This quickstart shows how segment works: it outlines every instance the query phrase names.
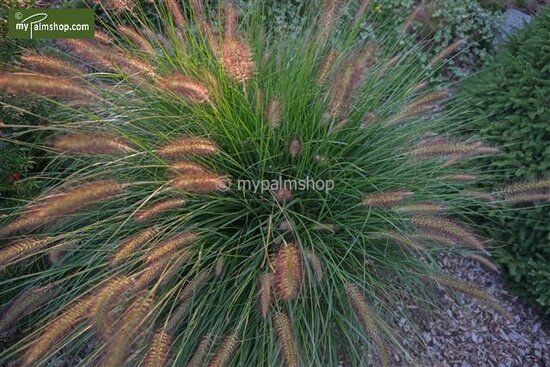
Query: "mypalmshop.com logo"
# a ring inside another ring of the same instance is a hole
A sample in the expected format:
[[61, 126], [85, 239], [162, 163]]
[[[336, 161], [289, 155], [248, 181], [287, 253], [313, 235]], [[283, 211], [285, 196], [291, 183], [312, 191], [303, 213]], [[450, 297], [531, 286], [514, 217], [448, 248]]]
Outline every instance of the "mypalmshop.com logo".
[[75, 38], [90, 39], [94, 38], [94, 14], [92, 10], [88, 9], [10, 9], [8, 21], [8, 37], [18, 39], [44, 39]]

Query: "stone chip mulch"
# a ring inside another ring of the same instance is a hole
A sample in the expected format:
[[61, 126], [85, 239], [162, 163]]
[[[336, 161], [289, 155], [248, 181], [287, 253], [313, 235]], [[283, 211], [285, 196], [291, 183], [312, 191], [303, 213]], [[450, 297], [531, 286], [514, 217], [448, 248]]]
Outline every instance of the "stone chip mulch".
[[[466, 295], [458, 294], [454, 297], [444, 296], [440, 303], [440, 309], [434, 309], [429, 317], [419, 316], [419, 320], [415, 320], [418, 337], [414, 338], [413, 326], [404, 318], [395, 322], [404, 334], [409, 336], [401, 342], [407, 350], [414, 350], [419, 355], [413, 356], [416, 362], [413, 364], [424, 367], [432, 366], [437, 367], [451, 366], [464, 367], [474, 366], [520, 367], [541, 367], [550, 366], [550, 323], [544, 316], [522, 303], [520, 299], [512, 295], [504, 288], [499, 275], [486, 269], [474, 260], [453, 256], [442, 256], [439, 260], [441, 266], [457, 278], [471, 283], [485, 290], [513, 315], [513, 319], [507, 322], [498, 313], [481, 302]], [[411, 366], [411, 361], [401, 361], [394, 355], [394, 366]]]

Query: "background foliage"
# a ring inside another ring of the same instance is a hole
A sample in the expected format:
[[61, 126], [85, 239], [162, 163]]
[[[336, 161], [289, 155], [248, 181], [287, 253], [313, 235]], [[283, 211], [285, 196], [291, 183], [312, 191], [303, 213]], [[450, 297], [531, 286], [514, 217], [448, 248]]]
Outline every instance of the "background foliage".
[[[546, 9], [531, 25], [514, 36], [479, 73], [470, 78], [464, 85], [464, 97], [472, 103], [473, 113], [477, 118], [477, 127], [486, 140], [503, 148], [503, 154], [488, 162], [493, 181], [514, 181], [547, 177], [550, 170], [550, 50], [550, 10]], [[550, 311], [550, 207], [516, 207], [492, 218], [498, 226], [489, 225], [488, 230], [496, 242], [504, 246], [497, 250], [498, 258], [506, 270], [506, 278], [517, 292]]]

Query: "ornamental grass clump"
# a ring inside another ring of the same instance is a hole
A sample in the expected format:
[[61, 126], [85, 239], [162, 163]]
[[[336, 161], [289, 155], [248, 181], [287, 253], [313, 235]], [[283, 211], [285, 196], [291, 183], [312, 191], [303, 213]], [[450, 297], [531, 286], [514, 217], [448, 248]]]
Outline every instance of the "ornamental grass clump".
[[[486, 257], [484, 241], [477, 236], [474, 224], [461, 222], [462, 215], [476, 199], [462, 192], [474, 191], [477, 174], [470, 168], [477, 157], [499, 153], [473, 137], [451, 138], [453, 131], [464, 124], [460, 108], [449, 92], [430, 85], [421, 65], [389, 35], [367, 44], [358, 37], [358, 23], [340, 24], [339, 16], [346, 3], [327, 0], [318, 16], [312, 9], [305, 9], [311, 19], [300, 32], [274, 38], [270, 24], [262, 24], [262, 6], [241, 15], [231, 0], [212, 10], [197, 0], [184, 4], [176, 0], [155, 5], [162, 28], [149, 21], [136, 1], [109, 1], [102, 4], [123, 26], [106, 29], [93, 40], [63, 40], [45, 55], [33, 52], [26, 62], [43, 64], [45, 68], [22, 67], [0, 74], [0, 90], [26, 98], [41, 97], [59, 106], [41, 128], [54, 135], [41, 147], [54, 159], [40, 177], [49, 188], [42, 195], [23, 206], [6, 211], [0, 226], [0, 266], [9, 277], [1, 281], [5, 302], [0, 324], [10, 340], [0, 354], [0, 362], [32, 367], [45, 365], [53, 358], [66, 358], [80, 365], [123, 366], [336, 366], [345, 361], [352, 366], [368, 363], [389, 367], [395, 354], [403, 352], [391, 316], [408, 316], [397, 304], [401, 295], [423, 307], [428, 307], [420, 295], [438, 291], [437, 285], [475, 297], [491, 307], [504, 311], [486, 292], [448, 277], [436, 264], [438, 253]], [[547, 184], [537, 183], [501, 191], [516, 195], [532, 187], [538, 194]], [[54, 64], [68, 75], [39, 74]]]

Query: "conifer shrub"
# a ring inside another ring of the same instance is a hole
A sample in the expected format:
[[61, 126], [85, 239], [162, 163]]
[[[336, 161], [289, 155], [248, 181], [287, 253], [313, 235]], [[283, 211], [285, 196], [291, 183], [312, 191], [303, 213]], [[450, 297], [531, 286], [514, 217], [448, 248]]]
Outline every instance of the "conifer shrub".
[[[0, 362], [33, 367], [47, 364], [52, 358], [65, 358], [71, 365], [144, 366], [325, 366], [373, 364], [390, 367], [394, 354], [403, 354], [392, 318], [408, 316], [407, 310], [396, 306], [404, 299], [425, 310], [437, 302], [438, 291], [464, 292], [509, 317], [508, 312], [481, 289], [448, 276], [437, 264], [437, 254], [454, 253], [487, 261], [485, 244], [472, 224], [459, 219], [478, 199], [526, 201], [528, 194], [548, 190], [549, 181], [518, 183], [492, 193], [473, 191], [477, 177], [470, 163], [500, 150], [475, 138], [453, 138], [453, 133], [466, 124], [462, 108], [449, 91], [427, 83], [429, 76], [410, 50], [396, 43], [397, 35], [380, 36], [376, 41], [362, 42], [357, 24], [364, 19], [369, 1], [359, 4], [355, 22], [337, 23], [346, 5], [332, 0], [306, 7], [308, 18], [300, 32], [271, 32], [260, 5], [241, 14], [230, 0], [211, 10], [198, 0], [155, 3], [161, 24], [151, 24], [135, 2], [110, 0], [100, 3], [121, 25], [96, 34], [95, 40], [62, 40], [44, 53], [26, 52], [20, 69], [0, 73], [0, 90], [24, 98], [42, 98], [59, 106], [41, 129], [53, 134], [41, 147], [53, 160], [41, 175], [48, 188], [30, 204], [5, 210], [0, 229], [0, 268], [10, 277], [1, 281], [3, 305], [0, 330], [9, 341], [0, 354]], [[452, 50], [437, 56], [431, 63], [442, 63]]]
[[[550, 92], [550, 50], [547, 46], [550, 35], [550, 10], [545, 10], [532, 24], [512, 37], [507, 44], [502, 46], [491, 62], [474, 77], [463, 84], [463, 98], [471, 103], [471, 114], [475, 117], [473, 127], [478, 130], [486, 141], [502, 147], [502, 153], [487, 161], [487, 183], [549, 178], [550, 164], [550, 111], [548, 103]], [[505, 271], [505, 277], [514, 290], [546, 310], [550, 310], [550, 297], [548, 278], [550, 271], [550, 208], [546, 206], [533, 207], [533, 204], [511, 206], [508, 211], [493, 216], [488, 228], [497, 248], [496, 254]]]

